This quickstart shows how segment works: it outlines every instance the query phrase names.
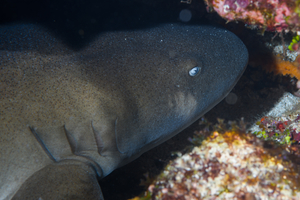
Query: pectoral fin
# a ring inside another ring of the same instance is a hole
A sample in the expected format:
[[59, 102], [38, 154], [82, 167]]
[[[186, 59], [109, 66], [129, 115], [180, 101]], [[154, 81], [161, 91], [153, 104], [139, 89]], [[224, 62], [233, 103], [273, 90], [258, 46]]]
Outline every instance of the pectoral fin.
[[89, 166], [81, 162], [69, 160], [69, 161], [49, 165], [35, 173], [31, 177], [26, 180], [17, 192], [12, 199], [15, 200], [25, 200], [29, 199], [42, 200], [62, 200], [60, 199], [69, 200], [67, 199], [74, 200], [104, 200], [102, 192], [97, 180], [95, 171]]

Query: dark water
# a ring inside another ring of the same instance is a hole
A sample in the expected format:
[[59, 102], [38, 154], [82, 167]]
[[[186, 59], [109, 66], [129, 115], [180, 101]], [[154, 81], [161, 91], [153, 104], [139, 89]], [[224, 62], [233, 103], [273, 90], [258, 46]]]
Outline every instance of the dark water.
[[190, 4], [180, 3], [180, 0], [156, 0], [152, 1], [130, 0], [111, 0], [107, 1], [99, 0], [45, 0], [41, 1], [37, 0], [5, 0], [0, 2], [0, 24], [16, 22], [30, 22], [37, 23], [51, 29], [57, 36], [62, 38], [67, 44], [75, 49], [79, 49], [88, 44], [92, 39], [103, 31], [114, 30], [134, 29], [157, 25], [161, 23], [172, 23], [180, 21], [179, 16], [180, 11], [184, 9], [189, 8], [193, 14], [193, 16], [189, 23], [197, 23], [205, 12], [205, 8], [203, 2]]

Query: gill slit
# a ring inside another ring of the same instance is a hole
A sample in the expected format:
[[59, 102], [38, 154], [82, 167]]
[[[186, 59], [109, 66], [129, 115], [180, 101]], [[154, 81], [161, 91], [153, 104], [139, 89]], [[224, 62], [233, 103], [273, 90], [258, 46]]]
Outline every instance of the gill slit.
[[54, 162], [58, 162], [57, 161], [53, 156], [45, 145], [43, 141], [41, 140], [36, 131], [33, 127], [29, 127], [31, 131], [39, 143], [42, 148], [43, 148], [44, 152], [46, 152], [46, 153], [50, 159], [54, 161]]
[[117, 126], [118, 116], [115, 121], [114, 127], [115, 131], [115, 137], [116, 147], [118, 151], [122, 154], [125, 154], [125, 152], [120, 151], [120, 150], [118, 146], [117, 130]]

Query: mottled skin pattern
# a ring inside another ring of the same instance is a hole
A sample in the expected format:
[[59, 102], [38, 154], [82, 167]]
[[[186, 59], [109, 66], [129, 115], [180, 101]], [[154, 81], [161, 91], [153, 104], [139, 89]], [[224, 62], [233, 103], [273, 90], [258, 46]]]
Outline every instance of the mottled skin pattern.
[[[242, 42], [233, 34], [223, 29], [206, 26], [188, 26], [167, 24], [159, 27], [140, 30], [102, 33], [85, 48], [77, 52], [72, 50], [46, 30], [34, 25], [0, 26], [0, 78], [1, 82], [0, 127], [0, 199], [103, 199], [97, 180], [107, 175], [117, 168], [125, 164], [178, 133], [200, 117], [225, 97], [235, 84], [244, 70], [248, 60], [248, 53]], [[201, 67], [200, 73], [193, 77], [189, 75], [189, 71], [196, 66]]]

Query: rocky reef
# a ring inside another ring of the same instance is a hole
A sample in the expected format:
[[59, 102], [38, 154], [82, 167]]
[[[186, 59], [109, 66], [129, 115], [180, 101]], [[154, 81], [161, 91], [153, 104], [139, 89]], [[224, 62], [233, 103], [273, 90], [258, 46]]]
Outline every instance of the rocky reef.
[[219, 123], [212, 128], [205, 120], [201, 120], [208, 126], [200, 131], [196, 131], [194, 137], [189, 140], [195, 145], [191, 151], [170, 162], [164, 170], [149, 186], [147, 191], [140, 197], [136, 197], [135, 200], [156, 199], [166, 200], [177, 199], [183, 200], [210, 199], [245, 199], [249, 200], [256, 199], [296, 199], [300, 196], [299, 169], [299, 157], [286, 150], [287, 146], [261, 140], [252, 134], [246, 133], [245, 126], [242, 120], [238, 126], [235, 122], [230, 122], [231, 128], [227, 129], [223, 120], [219, 120]]

